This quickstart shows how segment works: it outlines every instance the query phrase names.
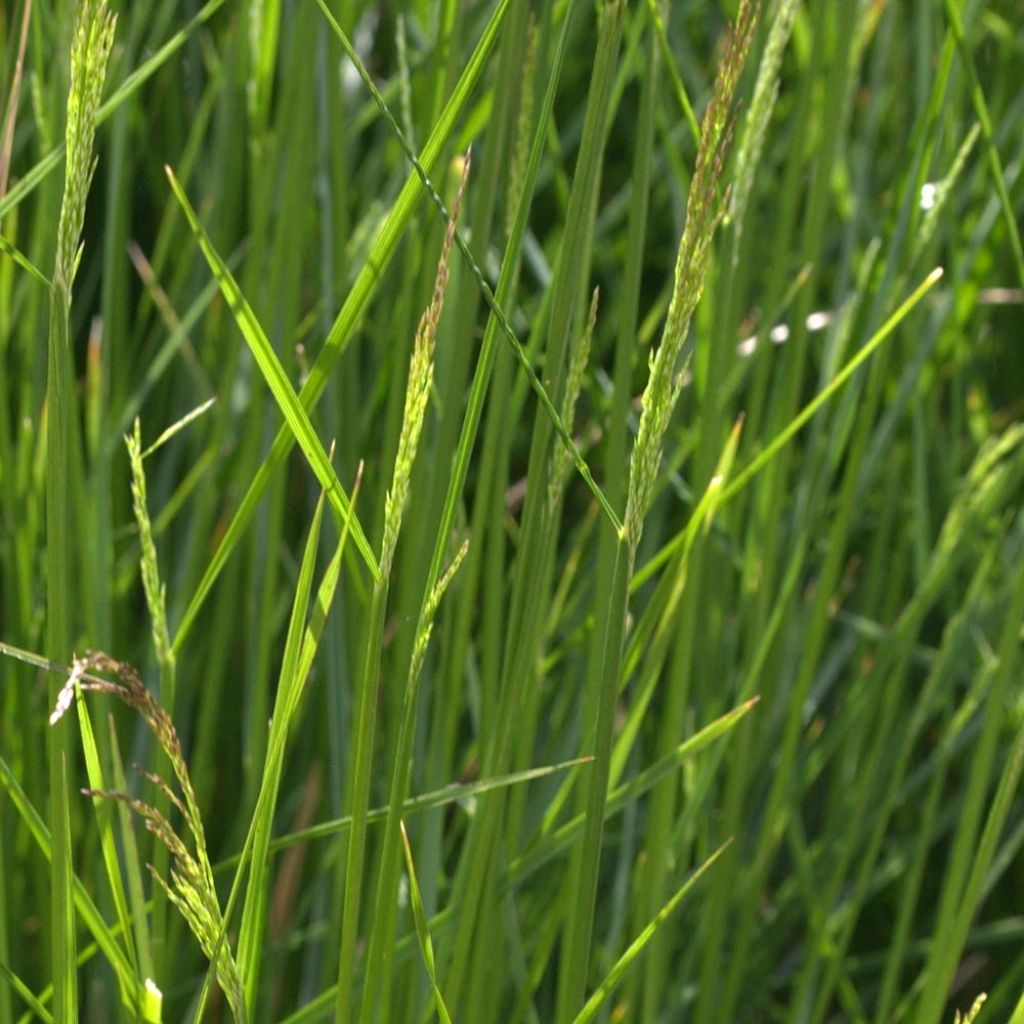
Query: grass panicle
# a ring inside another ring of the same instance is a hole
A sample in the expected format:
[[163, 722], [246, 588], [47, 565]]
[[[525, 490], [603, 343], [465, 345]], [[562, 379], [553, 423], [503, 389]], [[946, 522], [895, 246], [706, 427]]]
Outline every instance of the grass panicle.
[[390, 575], [403, 514], [407, 503], [412, 472], [433, 380], [434, 354], [449, 276], [449, 261], [456, 223], [472, 161], [468, 152], [462, 163], [461, 177], [438, 263], [431, 300], [418, 323], [409, 368], [404, 410], [391, 487], [386, 496], [383, 537], [380, 563], [382, 575]]
[[[162, 877], [151, 866], [151, 873], [186, 922], [206, 955], [216, 962], [216, 974], [237, 1022], [247, 1021], [240, 975], [230, 950], [219, 941], [224, 924], [207, 849], [205, 829], [179, 737], [170, 716], [145, 687], [134, 668], [101, 652], [92, 652], [82, 658], [76, 658], [49, 720], [55, 726], [81, 692], [101, 693], [116, 698], [139, 714], [169, 762], [180, 791], [180, 797], [163, 777], [145, 769], [139, 771], [178, 812], [191, 839], [191, 848], [158, 808], [121, 792], [85, 790], [86, 795], [114, 799], [125, 803], [142, 818], [148, 830], [165, 846], [173, 859], [169, 878]], [[97, 671], [113, 677], [117, 682], [91, 678]]]
[[754, 89], [737, 147], [732, 187], [727, 208], [729, 223], [735, 226], [733, 256], [733, 264], [738, 261], [742, 227], [763, 153], [769, 125], [778, 97], [781, 64], [799, 8], [798, 0], [779, 0], [772, 7], [769, 34], [762, 54]]
[[642, 395], [640, 418], [630, 464], [625, 516], [615, 547], [608, 588], [597, 614], [591, 669], [596, 686], [589, 703], [596, 713], [585, 733], [584, 750], [595, 757], [581, 801], [585, 812], [584, 841], [570, 866], [571, 887], [577, 895], [572, 904], [562, 949], [562, 977], [559, 1020], [571, 1021], [574, 1006], [584, 999], [592, 943], [612, 750], [615, 710], [618, 698], [628, 618], [629, 596], [637, 549], [660, 469], [665, 436], [683, 384], [682, 354], [691, 319], [704, 290], [714, 234], [726, 211], [725, 164], [731, 138], [735, 92], [753, 38], [759, 4], [742, 0], [735, 25], [728, 31], [711, 96], [701, 123], [700, 141], [687, 201], [686, 221], [676, 259], [671, 298], [661, 342], [650, 361], [650, 377]]
[[170, 682], [170, 687], [161, 694], [161, 703], [166, 707], [173, 708], [173, 677], [175, 662], [167, 621], [166, 602], [166, 587], [161, 580], [153, 531], [148, 508], [146, 478], [143, 464], [144, 452], [142, 446], [140, 420], [136, 418], [132, 434], [125, 437], [131, 468], [131, 487], [133, 507], [141, 545], [140, 572], [152, 624], [153, 643], [157, 660]]
[[[99, 108], [117, 21], [103, 0], [81, 0], [73, 31], [65, 129], [65, 180], [57, 227], [55, 259], [50, 298], [46, 404], [46, 436], [47, 652], [52, 661], [63, 662], [69, 659], [76, 634], [76, 555], [72, 513], [79, 471], [77, 414], [73, 380], [75, 362], [71, 326], [72, 287], [83, 255], [82, 234], [86, 203], [96, 164], [93, 148]], [[75, 930], [71, 896], [72, 853], [65, 840], [69, 840], [67, 777], [73, 745], [69, 731], [63, 724], [49, 734], [50, 829], [58, 848], [51, 862], [52, 879], [51, 950], [56, 1024], [69, 1024], [78, 1019]]]
[[683, 385], [684, 369], [682, 356], [692, 318], [705, 286], [712, 255], [711, 245], [716, 231], [726, 213], [728, 192], [724, 185], [725, 165], [733, 133], [735, 93], [754, 35], [760, 4], [755, 0], [742, 0], [733, 26], [727, 33], [712, 94], [702, 119], [696, 160], [687, 200], [686, 223], [676, 256], [671, 298], [660, 344], [651, 357], [649, 378], [642, 397], [640, 419], [630, 464], [627, 504], [623, 527], [624, 537], [635, 555], [660, 467], [665, 435]]
[[100, 102], [106, 78], [107, 66], [113, 46], [117, 18], [102, 0], [81, 0], [78, 7], [71, 52], [71, 83], [68, 100], [65, 134], [65, 190], [58, 227], [54, 277], [54, 285], [64, 306], [70, 306], [72, 288], [81, 260], [81, 239], [86, 203], [97, 160], [93, 147]]
[[981, 1012], [982, 1007], [987, 998], [985, 994], [981, 994], [975, 1000], [968, 1011], [964, 1014], [956, 1010], [954, 1018], [954, 1024], [976, 1024]]
[[431, 300], [417, 327], [407, 383], [403, 419], [390, 489], [386, 494], [384, 526], [380, 560], [381, 576], [373, 588], [366, 639], [366, 651], [359, 693], [357, 740], [352, 769], [352, 826], [343, 878], [344, 907], [339, 958], [336, 1016], [338, 1020], [349, 1020], [356, 974], [355, 963], [366, 852], [366, 832], [369, 807], [384, 622], [393, 562], [433, 376], [433, 357], [449, 275], [449, 256], [470, 164], [467, 154], [437, 267]]

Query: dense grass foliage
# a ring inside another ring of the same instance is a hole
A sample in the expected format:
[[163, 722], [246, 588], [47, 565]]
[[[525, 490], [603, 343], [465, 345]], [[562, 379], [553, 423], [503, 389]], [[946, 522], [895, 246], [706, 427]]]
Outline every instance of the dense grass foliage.
[[10, 0], [0, 12], [0, 1022], [211, 1021], [507, 1024], [825, 1022], [1024, 1022], [1022, 623], [1024, 619], [1024, 184], [1024, 45], [1018, 0], [692, 0]]

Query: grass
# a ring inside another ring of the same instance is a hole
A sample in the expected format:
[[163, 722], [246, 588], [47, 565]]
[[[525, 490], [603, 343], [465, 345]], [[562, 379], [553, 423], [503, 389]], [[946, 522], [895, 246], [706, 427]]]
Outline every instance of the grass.
[[155, 0], [21, 0], [0, 12], [0, 928], [0, 1021], [554, 1022], [944, 1022], [1024, 1021], [1024, 940], [1018, 892], [1024, 830], [1021, 623], [1024, 619], [1024, 408], [1020, 38], [1012, 0], [895, 3], [449, 0], [165, 4]]

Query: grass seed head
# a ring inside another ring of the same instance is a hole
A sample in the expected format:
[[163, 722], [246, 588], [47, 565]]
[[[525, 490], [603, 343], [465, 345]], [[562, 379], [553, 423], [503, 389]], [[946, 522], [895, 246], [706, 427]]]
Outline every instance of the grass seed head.
[[686, 220], [676, 259], [672, 297], [660, 345], [651, 360], [649, 380], [641, 400], [641, 417], [631, 462], [626, 514], [623, 529], [626, 540], [636, 552], [660, 464], [664, 440], [682, 385], [684, 369], [681, 356], [692, 316], [702, 295], [710, 263], [712, 240], [725, 212], [728, 198], [723, 182], [735, 115], [734, 95], [753, 37], [759, 6], [758, 0], [742, 0], [735, 24], [727, 34], [712, 93], [702, 121], [699, 145], [687, 201]]
[[[151, 874], [186, 921], [207, 957], [215, 962], [218, 981], [228, 1000], [236, 1021], [245, 1021], [244, 991], [238, 969], [228, 945], [221, 940], [224, 924], [207, 849], [205, 832], [178, 734], [170, 717], [145, 686], [134, 668], [101, 652], [90, 652], [86, 657], [75, 659], [67, 682], [60, 692], [51, 725], [70, 707], [76, 692], [100, 692], [116, 697], [140, 714], [170, 762], [182, 794], [178, 796], [164, 778], [143, 768], [138, 769], [179, 811], [191, 837], [193, 851], [160, 810], [149, 804], [121, 792], [85, 789], [85, 795], [117, 800], [125, 804], [141, 817], [146, 827], [167, 849], [173, 861], [169, 880], [162, 877], [150, 866]], [[118, 682], [105, 681], [94, 676], [94, 671], [114, 676]]]
[[405, 405], [391, 488], [385, 498], [385, 519], [380, 565], [382, 577], [387, 577], [392, 565], [411, 479], [413, 465], [422, 429], [433, 376], [433, 358], [449, 275], [449, 261], [458, 217], [470, 168], [471, 159], [468, 153], [462, 164], [460, 182], [449, 220], [436, 272], [432, 297], [419, 322], [414, 342], [405, 397]]
[[109, 11], [105, 0], [80, 0], [71, 53], [71, 76], [65, 133], [66, 149], [66, 175], [64, 199], [60, 214], [54, 284], [63, 294], [65, 303], [70, 301], [70, 292], [81, 256], [81, 236], [87, 195], [96, 164], [93, 148], [96, 120], [116, 25], [116, 16]]
[[[577, 404], [589, 358], [596, 321], [599, 299], [599, 289], [595, 287], [591, 299], [586, 326], [578, 342], [571, 353], [560, 416], [567, 430], [572, 430]], [[558, 439], [552, 457], [552, 464], [548, 487], [549, 513], [553, 516], [563, 494], [567, 478], [574, 464], [573, 456]]]

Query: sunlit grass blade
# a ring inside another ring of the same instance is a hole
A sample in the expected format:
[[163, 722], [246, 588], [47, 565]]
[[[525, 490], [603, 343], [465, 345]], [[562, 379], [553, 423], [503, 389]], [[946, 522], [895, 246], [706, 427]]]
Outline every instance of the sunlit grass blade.
[[238, 963], [244, 982], [247, 1006], [253, 1011], [256, 1004], [270, 874], [267, 854], [282, 772], [285, 744], [304, 678], [299, 673], [299, 660], [313, 582], [323, 508], [323, 496], [320, 497], [309, 532], [297, 580], [270, 729], [267, 758], [264, 765], [258, 805], [250, 822], [251, 848], [251, 863], [238, 940]]
[[164, 342], [154, 359], [149, 363], [143, 376], [134, 389], [126, 398], [124, 407], [106, 442], [109, 450], [121, 444], [124, 434], [129, 431], [134, 420], [139, 414], [147, 398], [167, 371], [186, 338], [219, 292], [218, 281], [213, 277], [201, 291]]
[[686, 122], [694, 143], [699, 145], [700, 135], [700, 126], [679, 71], [671, 46], [667, 37], [663, 18], [658, 5], [660, 0], [646, 0], [648, 15], [655, 32], [661, 54], [669, 73], [678, 104]]
[[[784, 0], [416, 0], [409, 2], [10, 0], [0, 17], [0, 1024], [54, 1020], [426, 1024], [441, 1014], [471, 1024], [602, 1024], [771, 1020], [779, 1024], [964, 1024], [965, 1017], [1024, 1024], [1024, 925], [1013, 918], [1014, 872], [1024, 846], [1024, 721], [1013, 683], [1022, 668], [1024, 388], [1015, 340], [1024, 280], [1020, 235], [1024, 42], [1006, 1], [910, 4]], [[672, 915], [658, 915], [726, 839], [734, 839]], [[451, 232], [445, 315], [434, 304], [437, 256]], [[360, 524], [379, 580], [353, 545]], [[429, 305], [437, 344], [416, 324]], [[457, 219], [459, 176], [473, 163]]]
[[424, 912], [419, 886], [416, 875], [411, 848], [404, 823], [400, 827], [410, 891], [410, 896], [416, 933], [423, 959], [433, 991], [434, 1001], [438, 1016], [443, 1024], [452, 1024], [452, 1019], [447, 1008], [437, 979], [433, 946]]
[[[211, 964], [237, 1024], [244, 1024], [247, 1019], [240, 976], [231, 950], [220, 942], [227, 921], [221, 911], [207, 848], [206, 833], [179, 736], [170, 716], [146, 688], [135, 669], [100, 652], [92, 652], [84, 658], [76, 658], [51, 715], [51, 725], [59, 721], [73, 703], [85, 692], [112, 696], [137, 713], [156, 740], [172, 772], [180, 794], [175, 793], [167, 779], [153, 771], [140, 770], [165, 801], [179, 813], [182, 822], [177, 832], [161, 809], [124, 793], [88, 790], [84, 793], [125, 802], [145, 823], [147, 828], [165, 847], [174, 861], [166, 877], [157, 873], [155, 867], [149, 864], [151, 876], [182, 916]], [[96, 671], [110, 677], [93, 680]]]
[[[822, 391], [803, 408], [749, 463], [736, 473], [717, 499], [719, 503], [727, 502], [742, 490], [772, 459], [782, 448], [786, 446], [884, 341], [889, 338], [899, 324], [942, 277], [942, 268], [936, 268], [928, 276], [843, 367]], [[635, 573], [633, 586], [638, 587], [651, 578], [658, 569], [666, 563], [684, 542], [685, 535], [681, 534], [664, 546]]]
[[[119, 862], [113, 825], [113, 810], [108, 802], [98, 798], [93, 798], [93, 805], [99, 836], [99, 842], [105, 870], [118, 921], [127, 945], [127, 954], [130, 961], [137, 966], [138, 961], [132, 940], [131, 917], [129, 913], [129, 904]], [[89, 713], [84, 701], [77, 701], [78, 721], [89, 786], [93, 791], [110, 788], [103, 774], [100, 756]]]
[[[114, 970], [122, 987], [122, 993], [128, 1006], [141, 1004], [140, 984], [135, 980], [131, 965], [112, 931], [105, 922], [99, 910], [77, 876], [72, 876], [71, 883], [75, 908]], [[52, 860], [54, 846], [51, 842], [51, 836], [42, 818], [28, 799], [6, 760], [0, 755], [0, 781], [12, 803], [46, 861]]]
[[[534, 670], [551, 572], [551, 536], [556, 524], [548, 521], [549, 508], [547, 487], [552, 441], [556, 435], [565, 441], [564, 426], [544, 401], [533, 417], [526, 481], [526, 498], [522, 513], [516, 559], [518, 567], [508, 604], [500, 666], [496, 671], [496, 707], [491, 716], [495, 726], [482, 738], [483, 763], [487, 772], [506, 771], [514, 750], [513, 729], [521, 695]], [[541, 337], [542, 373], [556, 402], [562, 400], [569, 363], [568, 355], [578, 297], [585, 294], [586, 246], [592, 231], [615, 76], [625, 13], [624, 5], [614, 2], [600, 7], [597, 47], [589, 82], [579, 152], [567, 200], [565, 230], [551, 287], [550, 311]], [[473, 936], [488, 933], [497, 910], [493, 901], [493, 860], [498, 835], [506, 809], [501, 795], [482, 810], [481, 817], [470, 825], [452, 898], [461, 908], [457, 935], [444, 976], [450, 1007], [458, 1015], [466, 978], [482, 947]], [[610, 529], [618, 529], [619, 516], [603, 496], [598, 499]], [[476, 1007], [465, 1012], [480, 1013], [486, 996], [478, 986]], [[567, 31], [574, 7], [568, 7], [563, 31]], [[578, 470], [583, 473], [579, 459], [573, 456]]]
[[[332, 327], [299, 395], [302, 405], [309, 411], [318, 401], [338, 360], [350, 341], [361, 316], [394, 254], [404, 230], [422, 198], [422, 187], [418, 176], [414, 171], [408, 177], [378, 235], [377, 239]], [[282, 428], [245, 494], [204, 573], [186, 610], [174, 640], [175, 650], [179, 650], [211, 588], [253, 515], [260, 498], [268, 486], [274, 470], [291, 448], [292, 431]], [[459, 79], [421, 154], [420, 161], [427, 173], [433, 172], [491, 52], [508, 5], [508, 0], [503, 0], [498, 5]]]
[[[656, 784], [677, 771], [688, 760], [731, 731], [758, 704], [758, 698], [752, 698], [716, 720], [682, 743], [673, 751], [654, 762], [631, 779], [618, 785], [609, 793], [604, 812], [606, 820], [635, 802], [649, 792]], [[514, 880], [527, 876], [572, 847], [582, 832], [585, 822], [584, 814], [580, 813], [537, 841], [509, 864], [509, 877]]]
[[726, 38], [711, 97], [702, 118], [699, 148], [687, 197], [686, 222], [677, 252], [671, 299], [661, 340], [650, 362], [649, 377], [641, 398], [641, 413], [630, 463], [625, 515], [614, 541], [614, 553], [595, 623], [585, 708], [584, 752], [595, 754], [580, 802], [585, 814], [583, 842], [573, 853], [568, 884], [572, 892], [561, 950], [557, 1019], [567, 1023], [583, 998], [591, 953], [613, 745], [614, 722], [622, 676], [631, 583], [638, 548], [660, 469], [668, 426], [682, 387], [682, 369], [690, 360], [682, 354], [691, 321], [704, 290], [710, 266], [712, 242], [725, 211], [719, 196], [730, 142], [735, 91], [752, 42], [759, 5], [743, 0]]
[[[588, 465], [576, 445], [545, 387], [535, 370], [506, 313], [501, 308], [481, 269], [472, 254], [462, 232], [456, 228], [454, 236], [455, 242], [475, 277], [478, 287], [507, 342], [511, 345], [519, 366], [526, 376], [544, 411], [572, 459], [575, 467], [600, 505], [604, 513], [616, 530], [621, 525], [617, 514], [594, 479]], [[316, 0], [325, 15], [398, 138], [422, 185], [446, 221], [452, 223], [452, 216], [431, 183], [426, 171], [402, 132], [352, 44], [326, 5], [326, 0]]]
[[[78, 592], [72, 509], [76, 493], [78, 429], [74, 388], [75, 360], [71, 327], [72, 292], [83, 251], [82, 237], [86, 204], [95, 168], [94, 141], [98, 109], [114, 39], [116, 19], [103, 0], [84, 0], [77, 9], [70, 58], [70, 86], [67, 99], [65, 182], [57, 230], [55, 265], [50, 293], [49, 339], [47, 344], [46, 539], [46, 646], [49, 659], [63, 661], [70, 657], [77, 630]], [[78, 1003], [74, 909], [72, 893], [73, 855], [68, 802], [68, 771], [74, 747], [69, 723], [59, 723], [48, 733], [50, 825], [54, 846], [51, 862], [51, 968], [53, 975], [56, 1024], [74, 1024], [78, 1019]], [[52, 700], [60, 689], [55, 679], [49, 687]]]
[[[160, 671], [159, 702], [169, 716], [174, 714], [176, 690], [176, 659], [171, 646], [166, 607], [166, 588], [161, 578], [153, 530], [149, 512], [146, 475], [143, 463], [146, 453], [142, 450], [141, 423], [136, 417], [133, 432], [125, 437], [130, 466], [133, 510], [140, 540], [139, 570], [150, 618], [153, 649]], [[160, 952], [166, 949], [167, 920], [167, 903], [162, 890], [158, 889], [154, 896], [152, 923], [153, 944]], [[167, 874], [168, 851], [158, 836], [153, 836], [152, 869], [159, 878]], [[170, 800], [161, 792], [154, 803], [157, 811], [166, 817], [170, 810]], [[150, 449], [157, 447], [195, 416], [189, 415], [178, 425], [173, 426]], [[157, 769], [165, 773], [170, 766], [165, 760]], [[92, 783], [92, 789], [102, 793], [106, 787]], [[165, 964], [159, 959], [154, 968], [161, 971]]]
[[[340, 576], [342, 561], [350, 534], [351, 516], [344, 521], [335, 552], [323, 575], [317, 592], [315, 608], [301, 632], [301, 643], [296, 635], [303, 623], [308, 602], [310, 581], [296, 589], [295, 602], [304, 605], [301, 616], [293, 614], [289, 633], [294, 647], [289, 651], [291, 672], [279, 708], [275, 703], [275, 718], [279, 718], [279, 728], [274, 730], [273, 743], [268, 747], [267, 766], [241, 854], [229, 864], [237, 868], [227, 902], [222, 926], [214, 947], [219, 950], [228, 940], [227, 928], [232, 919], [236, 902], [241, 892], [244, 870], [251, 855], [259, 854], [261, 859], [256, 871], [269, 878], [266, 861], [273, 845], [268, 842], [283, 761], [284, 747], [288, 737], [289, 726], [297, 710], [303, 684], [309, 675]], [[261, 945], [263, 923], [260, 919], [265, 909], [265, 904], [250, 911], [247, 956], [252, 971], [257, 959], [250, 950]], [[322, 496], [318, 504], [304, 558], [303, 572], [312, 573], [323, 502]], [[213, 962], [205, 978], [196, 1011], [197, 1023], [203, 1017], [214, 975]], [[352, 500], [354, 509], [362, 483], [362, 469], [360, 465], [355, 481]], [[252, 897], [257, 905], [264, 897], [261, 890]]]
[[[425, 418], [428, 397], [433, 384], [435, 347], [449, 278], [449, 260], [457, 215], [470, 168], [467, 158], [436, 270], [431, 299], [417, 326], [406, 385], [403, 413], [390, 488], [386, 491], [379, 577], [374, 584], [365, 639], [366, 646], [357, 699], [356, 742], [352, 763], [352, 828], [343, 880], [344, 897], [336, 1013], [337, 1020], [348, 1020], [354, 986], [356, 943], [359, 927], [366, 845], [366, 835], [380, 679], [384, 624], [395, 554], [411, 486], [413, 469]], [[433, 618], [431, 614], [422, 641], [425, 648]], [[411, 678], [418, 679], [418, 668], [410, 669]]]
[[[459, 804], [473, 803], [479, 797], [500, 789], [540, 780], [582, 766], [590, 761], [586, 758], [578, 758], [566, 762], [519, 771], [496, 777], [481, 779], [473, 782], [451, 784], [440, 789], [408, 798], [402, 805], [403, 814], [407, 816]], [[268, 853], [276, 853], [298, 844], [320, 839], [333, 838], [345, 833], [351, 827], [352, 817], [348, 815], [341, 818], [321, 823], [296, 832], [281, 836], [271, 841], [268, 847]], [[370, 809], [367, 815], [368, 823], [384, 822], [388, 812], [387, 806]], [[237, 856], [226, 860], [215, 867], [218, 872], [236, 866], [241, 857]]]
[[29, 273], [31, 277], [48, 290], [51, 282], [40, 269], [10, 241], [0, 234], [0, 251], [6, 254], [22, 269]]
[[588, 1024], [596, 1015], [634, 962], [639, 957], [650, 940], [703, 876], [713, 865], [729, 845], [730, 840], [713, 853], [686, 881], [630, 945], [573, 1020], [573, 1024]]
[[56, 813], [51, 808], [51, 819], [55, 825], [52, 862], [54, 866], [53, 917], [54, 933], [52, 947], [55, 1021], [70, 1024], [78, 1019], [79, 997], [77, 979], [77, 943], [74, 905], [70, 893], [72, 888], [73, 872], [70, 817], [67, 801], [67, 774], [65, 755], [61, 753], [62, 787], [51, 798], [52, 802], [60, 802]]
[[937, 266], [900, 305], [886, 321], [844, 366], [820, 393], [800, 411], [779, 434], [775, 436], [751, 462], [737, 473], [723, 494], [721, 500], [727, 501], [740, 491], [796, 434], [892, 333], [924, 296], [942, 277], [943, 269]]
[[[149, 984], [155, 972], [151, 948], [149, 921], [147, 917], [147, 903], [144, 892], [142, 866], [130, 811], [123, 803], [118, 802], [117, 807], [121, 848], [124, 852], [124, 868], [129, 909], [129, 918], [134, 936], [134, 947], [137, 955], [139, 974]], [[113, 790], [127, 793], [128, 785], [113, 719], [112, 715], [108, 718], [109, 736], [109, 745]]]
[[141, 458], [144, 459], [150, 456], [178, 433], [199, 417], [209, 410], [216, 403], [216, 397], [214, 396], [193, 409], [163, 431], [151, 444], [141, 451]]
[[305, 409], [251, 307], [242, 294], [234, 276], [216, 251], [170, 167], [165, 167], [166, 173], [172, 189], [245, 339], [288, 425], [341, 521], [346, 521], [352, 516], [351, 527], [354, 542], [372, 576], [380, 575], [377, 563], [361, 525], [352, 514], [351, 502], [340, 483]]

